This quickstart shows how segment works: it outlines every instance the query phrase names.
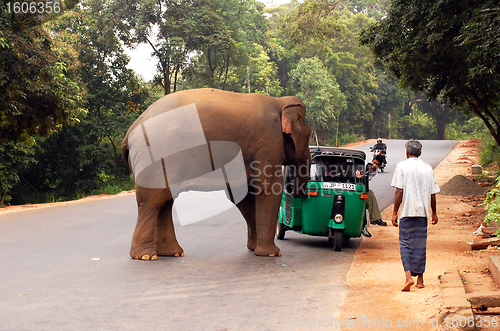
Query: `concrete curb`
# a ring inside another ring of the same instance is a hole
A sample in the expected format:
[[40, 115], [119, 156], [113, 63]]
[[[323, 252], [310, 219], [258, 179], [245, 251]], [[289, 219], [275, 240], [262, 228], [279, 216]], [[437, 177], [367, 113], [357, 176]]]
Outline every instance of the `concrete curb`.
[[[494, 296], [496, 292], [486, 292], [482, 293], [466, 294], [463, 282], [457, 267], [445, 272], [441, 279], [441, 283], [443, 299], [443, 304], [439, 316], [439, 325], [443, 326], [440, 330], [447, 330], [453, 320], [463, 320], [471, 318], [474, 320], [474, 315], [472, 311], [471, 302], [479, 301], [486, 305], [498, 306], [498, 296]], [[489, 255], [489, 268], [492, 276], [495, 282], [500, 286], [500, 256], [494, 255]], [[467, 328], [463, 328], [460, 330], [475, 330], [478, 328], [472, 327]]]
[[[458, 269], [456, 267], [445, 272], [441, 279], [442, 292], [443, 298], [443, 304], [439, 316], [439, 325], [449, 325], [449, 319], [465, 318], [468, 319], [474, 317], [471, 309], [471, 305], [469, 301], [467, 301], [465, 289]], [[472, 327], [464, 330], [475, 330], [475, 327]]]
[[500, 256], [494, 255], [489, 255], [489, 266], [490, 272], [496, 284], [500, 286]]

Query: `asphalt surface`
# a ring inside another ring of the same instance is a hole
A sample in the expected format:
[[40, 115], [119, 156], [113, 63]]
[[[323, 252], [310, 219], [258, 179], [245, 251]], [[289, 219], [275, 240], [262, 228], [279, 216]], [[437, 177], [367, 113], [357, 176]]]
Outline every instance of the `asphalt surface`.
[[[134, 194], [57, 206], [0, 214], [0, 330], [274, 330], [309, 329], [313, 326], [335, 330], [346, 291], [346, 275], [361, 239], [351, 239], [341, 252], [334, 252], [326, 239], [287, 232], [285, 240], [276, 242], [283, 252], [283, 257], [271, 258], [258, 257], [246, 249], [246, 224], [235, 208], [207, 220], [184, 226], [176, 225], [177, 237], [187, 256], [176, 258], [161, 258], [157, 261], [136, 261], [129, 257], [130, 241], [135, 226], [137, 211]], [[388, 168], [372, 180], [371, 186], [377, 195], [381, 208], [392, 203], [393, 191], [389, 186], [395, 164], [404, 158], [404, 141], [388, 141]], [[434, 165], [452, 149], [457, 142], [424, 142], [423, 159]]]
[[[406, 158], [405, 140], [384, 140], [387, 146], [387, 166], [382, 174], [380, 171], [370, 182], [370, 188], [375, 194], [381, 211], [386, 208], [394, 202], [394, 190], [390, 185], [396, 164]], [[456, 145], [459, 141], [447, 140], [419, 140], [422, 144], [422, 152], [421, 159], [429, 164], [434, 168], [438, 165], [440, 161], [446, 157]], [[364, 151], [367, 156], [367, 162], [371, 162], [373, 155], [369, 148], [375, 144], [370, 144], [361, 146], [355, 149]]]

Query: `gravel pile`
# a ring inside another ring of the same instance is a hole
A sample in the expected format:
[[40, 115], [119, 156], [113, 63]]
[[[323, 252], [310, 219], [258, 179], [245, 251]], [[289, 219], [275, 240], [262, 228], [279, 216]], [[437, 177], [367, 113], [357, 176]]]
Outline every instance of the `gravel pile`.
[[489, 190], [479, 185], [475, 182], [470, 180], [462, 175], [456, 175], [441, 187], [439, 188], [441, 189], [440, 193], [442, 194], [456, 196], [482, 196]]

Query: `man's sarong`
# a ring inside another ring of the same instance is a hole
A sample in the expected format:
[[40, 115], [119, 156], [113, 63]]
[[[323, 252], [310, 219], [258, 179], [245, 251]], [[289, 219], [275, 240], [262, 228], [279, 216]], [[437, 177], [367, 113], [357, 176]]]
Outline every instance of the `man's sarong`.
[[400, 220], [399, 231], [400, 252], [403, 266], [405, 271], [411, 271], [412, 276], [416, 276], [425, 272], [426, 258], [427, 221], [427, 218], [423, 217], [405, 217]]

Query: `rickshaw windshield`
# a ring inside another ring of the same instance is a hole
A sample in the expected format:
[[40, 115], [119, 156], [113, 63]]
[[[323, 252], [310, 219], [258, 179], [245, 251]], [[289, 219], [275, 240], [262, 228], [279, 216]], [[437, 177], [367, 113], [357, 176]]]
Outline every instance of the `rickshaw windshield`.
[[364, 160], [350, 156], [336, 156], [320, 155], [313, 158], [311, 164], [310, 181], [331, 182], [350, 183], [363, 184], [365, 171]]

